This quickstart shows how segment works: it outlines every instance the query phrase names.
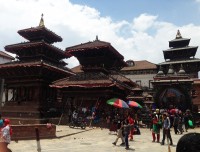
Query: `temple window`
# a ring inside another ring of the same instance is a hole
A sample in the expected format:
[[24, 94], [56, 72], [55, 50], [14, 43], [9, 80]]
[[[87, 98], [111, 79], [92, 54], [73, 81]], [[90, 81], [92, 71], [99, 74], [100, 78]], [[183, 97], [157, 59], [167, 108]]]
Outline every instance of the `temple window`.
[[152, 89], [153, 87], [151, 82], [154, 80], [149, 80], [149, 89]]
[[141, 80], [136, 80], [136, 82], [140, 87], [141, 85]]

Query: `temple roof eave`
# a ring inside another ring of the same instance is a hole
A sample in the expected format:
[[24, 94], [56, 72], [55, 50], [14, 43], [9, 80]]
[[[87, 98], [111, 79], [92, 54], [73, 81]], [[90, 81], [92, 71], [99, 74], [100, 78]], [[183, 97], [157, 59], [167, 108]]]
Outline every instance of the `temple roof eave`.
[[190, 41], [190, 38], [180, 38], [178, 39], [174, 39], [169, 41], [169, 44], [171, 42], [184, 41]]
[[51, 40], [50, 43], [57, 42], [61, 42], [62, 40], [62, 38], [58, 35], [53, 32], [45, 27], [46, 26], [36, 26], [38, 27], [33, 27], [25, 29], [19, 30], [18, 33], [23, 37], [26, 39], [31, 41], [33, 39], [33, 35], [36, 35], [37, 37], [42, 35], [47, 38], [49, 39], [47, 40]]
[[[116, 87], [124, 90], [126, 89], [131, 90], [132, 88], [130, 87], [133, 86], [135, 86], [135, 82], [134, 84], [132, 84], [129, 82], [130, 80], [119, 75], [118, 76], [114, 75], [106, 75], [102, 73], [96, 72], [98, 73], [93, 72], [87, 73], [78, 73], [77, 75], [62, 79], [52, 82], [52, 87], [63, 87], [61, 88], [70, 87], [87, 87], [85, 86], [92, 87], [107, 87], [116, 86]], [[131, 86], [130, 86], [125, 83], [129, 83]]]
[[166, 49], [168, 50], [163, 50], [163, 52], [177, 51], [182, 50], [197, 50], [198, 48], [198, 46], [188, 46], [186, 47], [174, 48]]
[[86, 51], [90, 50], [95, 49], [107, 48], [121, 59], [124, 59], [124, 57], [113, 47], [112, 46], [110, 43], [102, 41], [96, 40], [92, 42], [82, 43], [78, 45], [72, 46], [65, 49], [65, 51], [69, 53]]
[[193, 63], [198, 62], [200, 63], [200, 59], [198, 58], [193, 58], [195, 59], [182, 60], [172, 61], [168, 61], [157, 64], [160, 65], [164, 65], [175, 64], [186, 63], [190, 63], [195, 62]]
[[70, 56], [71, 55], [67, 54], [62, 50], [52, 45], [45, 42], [41, 42], [42, 41], [38, 42], [26, 42], [14, 44], [5, 46], [5, 50], [11, 53], [14, 53], [20, 49], [24, 49], [27, 50], [29, 48], [33, 48], [34, 46], [36, 47], [40, 47], [45, 46], [49, 48], [50, 50], [55, 51], [61, 55], [62, 57], [63, 55], [63, 59], [65, 58], [69, 58]]
[[169, 84], [173, 83], [177, 83], [184, 82], [182, 83], [187, 82], [193, 83], [194, 81], [190, 79], [189, 80], [183, 79], [181, 79], [177, 80], [179, 79], [173, 80], [169, 79], [171, 80], [155, 80], [150, 83], [169, 83], [167, 84], [171, 83]]
[[99, 83], [95, 83], [97, 84], [71, 84], [57, 85], [53, 85], [55, 84], [50, 85], [50, 87], [57, 88], [67, 88], [71, 87], [86, 88], [97, 88], [106, 87], [106, 88], [115, 86], [115, 84], [111, 83], [103, 83], [105, 84]]
[[127, 96], [128, 99], [141, 99], [141, 100], [145, 98], [142, 96]]
[[35, 62], [29, 62], [23, 63], [13, 62], [4, 64], [0, 64], [0, 70], [3, 69], [7, 69], [11, 68], [13, 69], [17, 67], [25, 68], [26, 67], [30, 67], [28, 68], [35, 67], [43, 67], [54, 70], [55, 71], [56, 71], [69, 74], [71, 75], [75, 75], [76, 74], [68, 69], [65, 69], [58, 67], [54, 65], [52, 65], [43, 61], [37, 61]]

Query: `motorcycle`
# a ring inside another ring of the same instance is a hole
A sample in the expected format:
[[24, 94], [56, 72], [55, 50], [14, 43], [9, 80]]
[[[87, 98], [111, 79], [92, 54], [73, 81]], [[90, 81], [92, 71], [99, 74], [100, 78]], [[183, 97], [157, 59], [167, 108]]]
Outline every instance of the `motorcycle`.
[[73, 120], [69, 123], [69, 126], [70, 128], [81, 127], [81, 129], [85, 129], [86, 127], [86, 121], [81, 117], [77, 118], [79, 119]]

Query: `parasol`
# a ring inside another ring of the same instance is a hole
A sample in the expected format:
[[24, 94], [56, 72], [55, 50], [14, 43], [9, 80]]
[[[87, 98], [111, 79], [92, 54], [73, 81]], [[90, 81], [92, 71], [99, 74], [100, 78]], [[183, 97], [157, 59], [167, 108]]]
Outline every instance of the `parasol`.
[[134, 101], [129, 101], [127, 102], [129, 106], [133, 107], [142, 108], [142, 106], [138, 103]]
[[107, 104], [112, 105], [119, 108], [129, 108], [129, 107], [126, 102], [118, 98], [113, 98], [108, 100], [107, 99]]

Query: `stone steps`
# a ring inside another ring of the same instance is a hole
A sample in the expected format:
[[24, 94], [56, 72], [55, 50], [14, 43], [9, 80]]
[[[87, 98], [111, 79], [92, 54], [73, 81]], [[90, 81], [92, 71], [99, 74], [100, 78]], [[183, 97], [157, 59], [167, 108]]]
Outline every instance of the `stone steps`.
[[4, 118], [6, 118], [7, 116], [7, 118], [11, 117], [22, 118], [40, 118], [41, 115], [39, 111], [1, 111], [3, 119]]
[[[41, 113], [39, 109], [40, 109], [40, 105], [38, 103], [30, 102], [24, 102], [19, 104], [16, 102], [7, 102], [4, 106], [0, 108], [0, 111], [2, 115], [2, 118], [7, 118], [11, 120], [11, 124], [13, 125], [30, 124], [45, 124], [50, 121], [50, 117], [54, 117], [53, 113], [51, 112], [47, 112], [43, 113], [43, 112]], [[53, 121], [54, 122], [58, 124], [59, 119], [58, 118], [54, 120], [51, 118]]]
[[47, 119], [43, 119], [29, 118], [21, 118], [9, 117], [10, 121], [11, 121], [11, 125], [19, 125], [34, 124], [45, 124], [49, 121]]
[[[9, 117], [10, 121], [11, 121], [11, 125], [19, 125], [34, 124], [45, 124], [50, 123], [58, 125], [58, 124], [60, 125], [67, 125], [68, 123], [67, 124], [67, 119], [63, 118], [62, 117], [61, 121], [60, 121], [60, 117], [46, 119], [42, 119], [28, 118], [21, 118]], [[58, 123], [60, 122], [60, 124]]]
[[23, 106], [19, 107], [12, 106], [14, 107], [10, 106], [5, 106], [7, 107], [0, 108], [1, 113], [2, 112], [6, 111], [4, 112], [9, 111], [14, 111], [12, 112], [16, 111], [14, 112], [23, 111], [31, 111], [29, 112], [33, 111], [31, 112], [38, 111], [39, 111], [39, 108], [37, 107], [27, 107], [24, 106], [22, 107]]

